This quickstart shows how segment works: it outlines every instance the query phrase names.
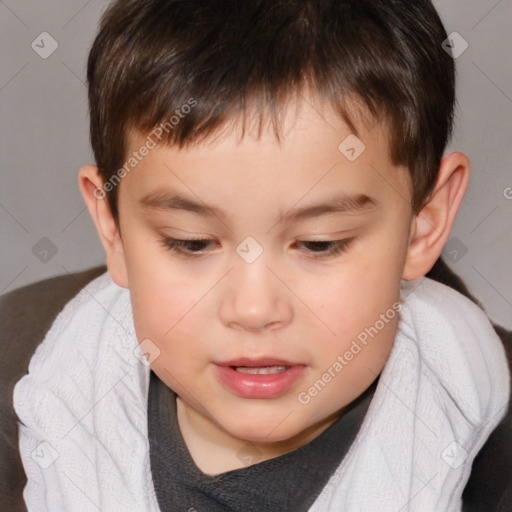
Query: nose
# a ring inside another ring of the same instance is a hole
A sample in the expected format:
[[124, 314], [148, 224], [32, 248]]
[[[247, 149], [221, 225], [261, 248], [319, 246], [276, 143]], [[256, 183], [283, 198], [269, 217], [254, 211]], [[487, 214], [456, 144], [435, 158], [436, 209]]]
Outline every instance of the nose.
[[268, 267], [265, 260], [261, 257], [256, 261], [249, 264], [244, 261], [237, 262], [234, 268], [227, 277], [220, 307], [220, 315], [224, 324], [230, 328], [252, 332], [266, 331], [284, 327], [290, 323], [293, 317], [293, 308], [291, 302], [291, 293], [282, 281], [286, 282], [286, 276], [278, 276], [276, 270]]

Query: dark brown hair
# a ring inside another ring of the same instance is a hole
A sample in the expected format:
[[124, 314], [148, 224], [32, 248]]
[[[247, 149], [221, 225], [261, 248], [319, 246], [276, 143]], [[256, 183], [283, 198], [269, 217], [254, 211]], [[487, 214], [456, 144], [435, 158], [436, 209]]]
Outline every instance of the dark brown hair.
[[[408, 167], [411, 179], [414, 212], [419, 210], [433, 189], [443, 152], [451, 136], [455, 95], [455, 72], [453, 58], [441, 48], [447, 34], [430, 0], [116, 0], [105, 11], [89, 55], [87, 73], [89, 95], [91, 143], [99, 171], [106, 182], [125, 164], [127, 132], [134, 128], [145, 134], [169, 119], [194, 97], [195, 106], [164, 134], [163, 141], [181, 148], [214, 134], [229, 121], [243, 117], [243, 127], [249, 104], [261, 123], [269, 114], [279, 141], [279, 117], [293, 93], [310, 88], [339, 114], [357, 136], [357, 130], [349, 114], [347, 98], [357, 98], [371, 116], [386, 123], [391, 162]], [[114, 218], [118, 219], [116, 186], [107, 195]]]

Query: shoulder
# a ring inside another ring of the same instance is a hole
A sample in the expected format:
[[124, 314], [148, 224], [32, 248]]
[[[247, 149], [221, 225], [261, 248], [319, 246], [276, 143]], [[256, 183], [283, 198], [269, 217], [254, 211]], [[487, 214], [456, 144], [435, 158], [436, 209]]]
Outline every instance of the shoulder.
[[[11, 347], [13, 353], [25, 352], [21, 347], [29, 348], [42, 340], [57, 315], [70, 300], [85, 286], [91, 281], [105, 272], [107, 267], [99, 266], [82, 272], [63, 275], [47, 279], [22, 287], [0, 296], [0, 321], [2, 325], [2, 354]], [[6, 341], [5, 340], [11, 340], [11, 344]]]
[[22, 498], [22, 492], [25, 481], [25, 477], [19, 457], [17, 445], [17, 422], [12, 403], [12, 394], [15, 383], [27, 373], [30, 360], [37, 346], [41, 343], [56, 317], [65, 306], [83, 287], [106, 271], [106, 266], [99, 266], [79, 273], [68, 274], [40, 281], [12, 291], [0, 296], [0, 381], [0, 416], [2, 420], [0, 424], [0, 509], [14, 511], [25, 510]]
[[[490, 512], [504, 512], [512, 509], [512, 403], [509, 403], [507, 413], [492, 433], [478, 454], [473, 462], [472, 471], [463, 493], [463, 512], [479, 512], [483, 510]], [[427, 276], [456, 290], [481, 307], [477, 300], [472, 296], [463, 282], [440, 258]], [[512, 331], [506, 329], [491, 322], [492, 326], [502, 342], [507, 358], [509, 367], [512, 374]]]

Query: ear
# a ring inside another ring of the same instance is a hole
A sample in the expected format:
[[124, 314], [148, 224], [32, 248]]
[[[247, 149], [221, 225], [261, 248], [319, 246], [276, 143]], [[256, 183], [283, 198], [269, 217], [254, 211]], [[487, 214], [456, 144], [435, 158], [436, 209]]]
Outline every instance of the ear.
[[414, 280], [427, 274], [441, 254], [451, 230], [457, 213], [467, 188], [470, 174], [470, 161], [464, 153], [456, 152], [444, 157], [441, 162], [435, 187], [429, 198], [421, 210], [413, 219], [405, 266], [402, 278], [406, 280]]
[[99, 235], [106, 254], [106, 260], [109, 273], [115, 283], [124, 288], [128, 288], [127, 270], [123, 245], [119, 229], [111, 212], [103, 186], [103, 180], [98, 171], [98, 167], [94, 165], [85, 165], [80, 169], [78, 177], [79, 186], [80, 190]]

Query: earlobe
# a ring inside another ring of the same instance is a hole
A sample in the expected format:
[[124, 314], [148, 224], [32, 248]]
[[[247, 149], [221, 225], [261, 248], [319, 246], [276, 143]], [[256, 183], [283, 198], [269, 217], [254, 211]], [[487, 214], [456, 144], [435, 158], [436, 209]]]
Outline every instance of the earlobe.
[[438, 176], [434, 190], [421, 210], [414, 218], [411, 227], [411, 235], [402, 279], [413, 280], [423, 276], [428, 273], [441, 254], [451, 230], [468, 185], [470, 172], [470, 163], [468, 158], [464, 153], [456, 152], [444, 157], [439, 168]]
[[80, 169], [78, 177], [79, 187], [82, 195], [95, 226], [106, 254], [106, 259], [107, 265], [110, 275], [116, 284], [124, 288], [128, 288], [127, 270], [124, 252], [123, 244], [118, 226], [111, 212], [103, 187], [103, 180], [98, 171], [98, 166], [87, 164]]

